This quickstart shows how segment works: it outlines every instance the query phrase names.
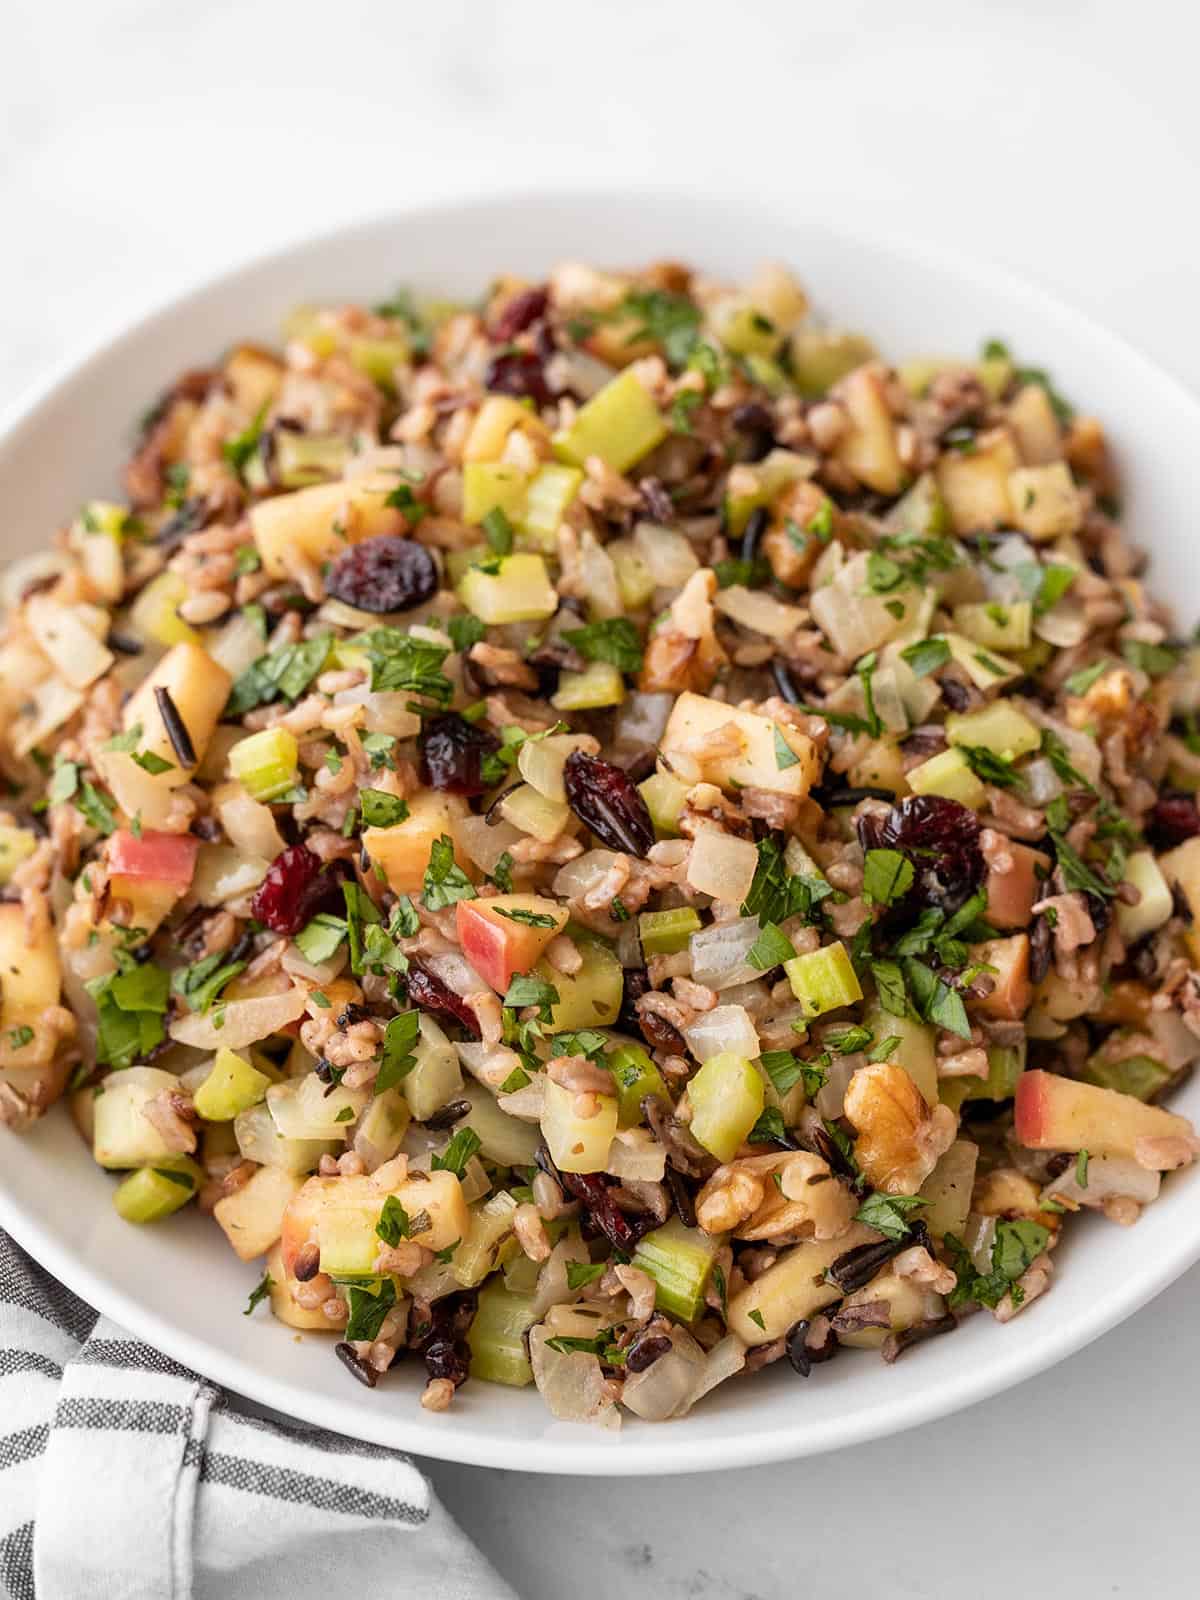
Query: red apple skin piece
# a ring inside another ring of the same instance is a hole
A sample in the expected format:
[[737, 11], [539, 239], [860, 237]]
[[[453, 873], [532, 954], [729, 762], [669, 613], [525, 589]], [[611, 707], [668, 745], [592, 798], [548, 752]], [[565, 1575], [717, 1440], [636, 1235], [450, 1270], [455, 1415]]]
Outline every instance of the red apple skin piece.
[[991, 975], [996, 986], [988, 996], [969, 1002], [970, 1010], [975, 1013], [1005, 1020], [1020, 1020], [1028, 1009], [1032, 999], [1032, 986], [1029, 974], [1030, 945], [1028, 935], [1022, 933], [1007, 938], [987, 941], [970, 947], [972, 963], [983, 963], [995, 968]]
[[1010, 859], [1012, 865], [1002, 873], [990, 862], [985, 885], [987, 904], [984, 914], [985, 920], [997, 929], [1010, 930], [1028, 927], [1032, 917], [1032, 906], [1040, 894], [1042, 882], [1049, 872], [1051, 864], [1045, 855], [1027, 846], [1005, 838], [999, 853]]
[[109, 873], [113, 876], [149, 880], [175, 886], [181, 895], [192, 882], [200, 840], [190, 835], [147, 830], [139, 837], [126, 830], [119, 830], [109, 841], [107, 859]]
[[[499, 994], [505, 994], [513, 975], [529, 973], [540, 959], [546, 947], [566, 925], [569, 913], [555, 901], [529, 894], [511, 894], [458, 901], [456, 908], [457, 933], [463, 954], [490, 986]], [[505, 910], [516, 910], [554, 919], [551, 926], [534, 926], [522, 921], [514, 921], [500, 913]]]
[[1035, 1069], [1025, 1072], [1018, 1081], [1015, 1098], [1014, 1117], [1016, 1136], [1025, 1148], [1076, 1152], [1085, 1149], [1091, 1154], [1134, 1157], [1138, 1138], [1191, 1136], [1193, 1128], [1187, 1119], [1119, 1092]]

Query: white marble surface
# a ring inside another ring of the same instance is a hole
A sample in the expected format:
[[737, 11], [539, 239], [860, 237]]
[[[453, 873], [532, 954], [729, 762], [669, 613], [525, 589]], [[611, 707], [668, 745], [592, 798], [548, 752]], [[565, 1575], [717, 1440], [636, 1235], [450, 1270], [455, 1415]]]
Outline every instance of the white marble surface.
[[[1200, 346], [1191, 336], [1200, 248], [1194, 201], [1200, 157], [1200, 105], [1194, 91], [1196, 24], [1163, 0], [1131, 7], [1114, 0], [1009, 0], [1003, 9], [956, 1], [716, 4], [714, 0], [404, 4], [214, 1], [195, 7], [144, 0], [9, 0], [0, 12], [0, 406], [105, 327], [252, 251], [343, 219], [454, 191], [572, 178], [705, 173], [777, 193], [780, 204], [960, 245], [1054, 286], [1200, 388]], [[1195, 1328], [1200, 1315], [1200, 1270], [1118, 1331], [1018, 1392], [900, 1438], [817, 1461], [718, 1477], [588, 1484], [427, 1464], [447, 1502], [528, 1600], [629, 1595], [641, 1600], [763, 1600], [784, 1594], [949, 1597], [1193, 1595]]]

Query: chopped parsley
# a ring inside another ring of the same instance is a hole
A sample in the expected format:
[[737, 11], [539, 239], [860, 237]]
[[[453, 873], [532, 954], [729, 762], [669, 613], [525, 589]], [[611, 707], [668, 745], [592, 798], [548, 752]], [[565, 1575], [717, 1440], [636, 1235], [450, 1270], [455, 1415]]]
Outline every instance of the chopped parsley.
[[495, 555], [502, 556], [510, 554], [513, 548], [514, 530], [510, 521], [503, 508], [497, 505], [487, 512], [480, 521], [489, 547]]
[[429, 911], [441, 910], [461, 900], [475, 897], [475, 888], [466, 874], [455, 862], [453, 841], [449, 835], [443, 834], [433, 843], [423, 882], [422, 902]]
[[912, 862], [900, 852], [892, 849], [871, 849], [866, 852], [864, 867], [863, 895], [871, 903], [881, 906], [888, 906], [903, 898], [912, 886], [915, 874]]
[[265, 1273], [249, 1296], [243, 1315], [247, 1316], [251, 1315], [261, 1301], [267, 1297], [274, 1286], [274, 1281], [269, 1273]]
[[142, 965], [90, 980], [86, 986], [98, 1008], [97, 1063], [117, 1069], [128, 1067], [159, 1044], [166, 1037], [163, 1021], [168, 1005], [169, 980], [166, 971], [153, 965]]
[[788, 1136], [781, 1112], [777, 1107], [767, 1107], [760, 1115], [747, 1136], [748, 1142], [753, 1144], [776, 1143], [788, 1143]]
[[747, 963], [759, 971], [767, 971], [794, 957], [796, 953], [792, 943], [776, 924], [768, 922], [763, 925], [759, 934], [747, 955]]
[[333, 634], [322, 634], [316, 638], [284, 646], [258, 658], [235, 679], [223, 715], [227, 719], [236, 720], [260, 706], [271, 703], [281, 695], [291, 702], [298, 700], [312, 682], [325, 668], [333, 641]]
[[391, 828], [407, 820], [410, 814], [406, 801], [388, 792], [372, 788], [363, 788], [358, 795], [363, 823], [373, 827]]
[[470, 649], [472, 645], [484, 639], [486, 635], [486, 627], [479, 619], [471, 614], [450, 617], [446, 623], [446, 631], [451, 639], [455, 651], [464, 653]]
[[947, 1301], [952, 1310], [972, 1301], [993, 1308], [1010, 1292], [1014, 1305], [1020, 1305], [1023, 1294], [1016, 1281], [1044, 1249], [1049, 1239], [1049, 1229], [1031, 1220], [1000, 1221], [997, 1225], [991, 1256], [991, 1271], [984, 1275], [977, 1270], [969, 1252], [960, 1240], [950, 1233], [945, 1236], [945, 1244], [958, 1280]]
[[891, 1195], [875, 1192], [862, 1203], [854, 1219], [870, 1226], [893, 1242], [899, 1242], [911, 1233], [910, 1215], [929, 1203], [919, 1195]]
[[377, 1095], [399, 1084], [416, 1065], [416, 1055], [412, 1052], [420, 1033], [418, 1011], [412, 1010], [398, 1014], [390, 1020], [384, 1034], [382, 1062], [374, 1087]]
[[208, 1010], [228, 983], [245, 969], [246, 961], [225, 961], [223, 952], [217, 952], [173, 973], [171, 979], [171, 991], [182, 997], [193, 1012], [202, 1013]]
[[538, 928], [555, 928], [558, 919], [553, 915], [534, 912], [520, 907], [492, 907], [496, 914], [515, 923]]
[[318, 966], [332, 958], [349, 932], [347, 920], [328, 913], [318, 913], [295, 937], [295, 943], [306, 961]]
[[602, 1277], [607, 1268], [607, 1263], [567, 1262], [566, 1267], [567, 1285], [570, 1290], [574, 1291], [584, 1287]]
[[373, 1341], [378, 1337], [388, 1312], [396, 1304], [396, 1292], [393, 1280], [388, 1276], [379, 1281], [378, 1286], [369, 1288], [361, 1285], [349, 1285], [346, 1291], [350, 1314], [345, 1327], [344, 1337], [349, 1341]]
[[511, 893], [513, 888], [512, 875], [513, 858], [508, 851], [504, 851], [497, 860], [491, 871], [488, 875], [491, 881], [504, 893]]
[[87, 780], [82, 780], [79, 784], [78, 791], [74, 801], [76, 807], [90, 826], [105, 837], [116, 831], [117, 819], [111, 803], [111, 797]]
[[442, 1153], [433, 1155], [431, 1162], [431, 1170], [448, 1170], [461, 1179], [468, 1163], [481, 1149], [481, 1141], [475, 1130], [468, 1126], [457, 1130]]
[[395, 1194], [389, 1194], [384, 1201], [380, 1216], [375, 1228], [376, 1235], [389, 1247], [396, 1247], [402, 1240], [411, 1237], [411, 1221], [408, 1213]]
[[446, 646], [412, 636], [396, 627], [381, 626], [359, 636], [353, 641], [354, 645], [365, 650], [372, 665], [372, 692], [409, 692], [431, 700], [443, 707], [449, 705], [454, 693], [453, 686], [441, 669], [448, 652]]
[[758, 843], [758, 860], [750, 891], [741, 908], [742, 916], [758, 916], [761, 922], [780, 924], [796, 914], [811, 922], [815, 906], [834, 892], [832, 887], [823, 877], [789, 873], [786, 867], [783, 848], [769, 835]]
[[551, 1022], [553, 1006], [559, 1003], [560, 997], [556, 988], [550, 982], [530, 974], [513, 975], [503, 1001], [504, 1006], [515, 1010], [529, 1006], [537, 1006], [540, 1022]]
[[587, 660], [609, 662], [623, 672], [632, 673], [640, 669], [643, 656], [642, 642], [636, 626], [627, 618], [621, 617], [602, 620], [563, 632], [563, 638]]

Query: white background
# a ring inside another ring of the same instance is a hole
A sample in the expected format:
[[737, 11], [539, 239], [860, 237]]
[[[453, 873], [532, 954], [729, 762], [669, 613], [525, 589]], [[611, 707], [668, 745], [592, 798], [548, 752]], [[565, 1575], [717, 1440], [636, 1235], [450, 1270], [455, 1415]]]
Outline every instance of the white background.
[[[442, 195], [589, 177], [710, 179], [767, 192], [782, 208], [947, 243], [1014, 267], [1078, 303], [1200, 389], [1200, 343], [1195, 339], [1200, 108], [1195, 89], [1197, 30], [1180, 5], [1008, 0], [1002, 9], [964, 1], [828, 0], [826, 4], [527, 0], [523, 3], [198, 0], [6, 0], [0, 7], [0, 408], [82, 343], [179, 288], [258, 250], [340, 221]], [[692, 1479], [587, 1483], [427, 1464], [446, 1501], [526, 1599], [774, 1600], [774, 1596], [1075, 1597], [1194, 1595], [1197, 1270], [1120, 1330], [1019, 1391], [903, 1437], [813, 1462]], [[501, 238], [480, 279], [504, 261]]]

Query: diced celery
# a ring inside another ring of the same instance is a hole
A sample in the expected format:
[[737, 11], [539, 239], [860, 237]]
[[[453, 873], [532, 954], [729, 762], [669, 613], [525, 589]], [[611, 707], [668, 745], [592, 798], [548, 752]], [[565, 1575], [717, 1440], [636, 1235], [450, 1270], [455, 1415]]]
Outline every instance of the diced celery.
[[679, 834], [679, 824], [689, 786], [673, 776], [665, 773], [654, 773], [638, 786], [646, 804], [657, 834], [673, 837]]
[[952, 713], [946, 717], [945, 731], [949, 744], [977, 748], [983, 748], [1007, 759], [1014, 759], [1038, 749], [1041, 741], [1041, 733], [1031, 720], [1008, 701], [1000, 699], [978, 711], [963, 713]]
[[515, 1294], [498, 1280], [492, 1280], [480, 1290], [476, 1311], [467, 1335], [467, 1341], [471, 1351], [471, 1376], [486, 1381], [521, 1387], [532, 1383], [533, 1376], [525, 1346], [525, 1333], [536, 1319], [532, 1294]]
[[296, 783], [298, 760], [298, 745], [294, 736], [286, 729], [275, 727], [252, 735], [233, 746], [229, 756], [230, 773], [256, 801], [268, 801], [287, 793]]
[[814, 398], [825, 394], [841, 377], [872, 359], [875, 354], [874, 346], [865, 337], [849, 332], [802, 326], [792, 334], [790, 348], [792, 377], [806, 397]]
[[569, 807], [563, 802], [550, 799], [528, 784], [524, 784], [500, 801], [499, 811], [503, 819], [522, 831], [546, 843], [553, 841], [562, 832], [570, 816]]
[[639, 915], [639, 931], [643, 950], [646, 955], [664, 955], [678, 953], [686, 948], [692, 934], [699, 931], [702, 925], [697, 911], [692, 907], [678, 907], [656, 912], [646, 912]]
[[765, 1106], [764, 1082], [751, 1061], [727, 1050], [710, 1057], [689, 1082], [688, 1097], [693, 1113], [690, 1130], [696, 1139], [722, 1162], [730, 1160], [754, 1126]]
[[282, 327], [286, 340], [300, 342], [321, 360], [330, 356], [337, 350], [337, 337], [333, 328], [325, 319], [321, 308], [309, 305], [302, 305], [296, 307], [286, 315]]
[[1143, 1102], [1150, 1102], [1171, 1082], [1175, 1074], [1164, 1062], [1146, 1055], [1134, 1055], [1119, 1061], [1108, 1061], [1092, 1057], [1084, 1069], [1083, 1078], [1087, 1082], [1131, 1096]]
[[231, 1122], [238, 1114], [264, 1099], [267, 1089], [273, 1080], [258, 1070], [234, 1051], [224, 1047], [218, 1050], [211, 1072], [195, 1090], [193, 1100], [196, 1112], [204, 1120], [214, 1122]]
[[750, 353], [745, 358], [745, 364], [754, 382], [765, 389], [774, 398], [787, 393], [791, 386], [786, 373], [776, 360], [764, 355]]
[[516, 1256], [503, 1267], [503, 1283], [511, 1294], [521, 1296], [532, 1295], [535, 1291], [541, 1268], [541, 1264], [526, 1256], [522, 1252]]
[[638, 1045], [622, 1045], [608, 1055], [605, 1062], [612, 1074], [616, 1085], [618, 1104], [618, 1126], [626, 1128], [638, 1125], [642, 1121], [641, 1102], [648, 1094], [667, 1099], [667, 1090], [659, 1069], [645, 1050]]
[[168, 570], [160, 573], [143, 588], [131, 606], [129, 616], [131, 628], [137, 635], [166, 646], [198, 642], [199, 634], [178, 616], [178, 607], [188, 596], [188, 584], [181, 574]]
[[463, 522], [474, 525], [482, 523], [485, 516], [498, 507], [514, 526], [520, 519], [525, 507], [527, 476], [516, 466], [504, 462], [478, 461], [465, 464], [462, 475], [463, 503]]
[[557, 531], [583, 480], [583, 473], [577, 468], [551, 462], [543, 464], [529, 482], [520, 526], [532, 544], [552, 553], [557, 549]]
[[[618, 1103], [615, 1095], [580, 1096], [547, 1077], [544, 1087], [545, 1097], [540, 1120], [541, 1130], [552, 1159], [561, 1172], [588, 1173], [603, 1171], [607, 1163], [612, 1139], [618, 1125]], [[581, 1099], [593, 1114], [581, 1116]]]
[[7, 825], [0, 825], [0, 886], [7, 885], [17, 867], [33, 853], [38, 842], [32, 831]]
[[633, 371], [626, 370], [613, 379], [581, 408], [570, 426], [555, 436], [554, 447], [560, 459], [578, 467], [585, 467], [588, 457], [597, 456], [616, 472], [623, 473], [662, 442], [669, 430], [652, 397]]
[[126, 507], [116, 503], [96, 500], [88, 502], [83, 507], [80, 518], [80, 524], [88, 534], [104, 534], [118, 541], [122, 538], [130, 514]]
[[953, 613], [955, 626], [969, 638], [988, 649], [1016, 651], [1029, 646], [1032, 636], [1032, 604], [1028, 601], [1004, 603], [969, 603], [955, 606]]
[[800, 1002], [809, 1018], [814, 1018], [826, 1012], [852, 1003], [862, 998], [861, 987], [845, 945], [839, 941], [812, 952], [794, 957], [783, 964], [796, 999]]
[[535, 971], [556, 987], [560, 999], [552, 1008], [551, 1032], [573, 1031], [585, 1028], [610, 1026], [617, 1021], [623, 995], [624, 972], [615, 955], [604, 944], [581, 938], [576, 941], [583, 961], [579, 971], [570, 977], [541, 962]]
[[[1172, 893], [1153, 853], [1147, 850], [1131, 852], [1125, 862], [1123, 882], [1131, 884], [1138, 892], [1139, 898], [1135, 904], [1127, 905], [1118, 900], [1116, 906], [1116, 917], [1119, 930], [1127, 946], [1161, 927], [1172, 916], [1174, 908]], [[0, 854], [0, 866], [4, 860]]]
[[717, 310], [715, 317], [718, 336], [727, 349], [741, 355], [773, 356], [781, 341], [781, 334], [772, 321], [748, 302], [732, 301]]
[[413, 1046], [414, 1064], [403, 1080], [402, 1091], [413, 1117], [419, 1122], [423, 1122], [454, 1098], [462, 1088], [463, 1080], [457, 1052], [439, 1024], [427, 1014], [422, 1014], [418, 1021], [419, 1035]]
[[565, 711], [594, 709], [621, 704], [626, 696], [625, 684], [620, 671], [615, 665], [602, 661], [592, 661], [580, 672], [565, 670], [560, 673], [559, 686], [550, 703], [557, 709]]
[[143, 1224], [157, 1221], [180, 1209], [194, 1197], [205, 1180], [205, 1173], [199, 1165], [188, 1157], [167, 1157], [152, 1167], [144, 1167], [125, 1178], [114, 1192], [113, 1203], [119, 1215], [128, 1222]]
[[1022, 675], [1020, 668], [1010, 660], [984, 648], [957, 631], [944, 634], [953, 659], [960, 665], [977, 687], [985, 691], [1016, 679]]
[[740, 469], [746, 476], [754, 478], [754, 487], [736, 495], [727, 495], [725, 503], [725, 516], [731, 535], [740, 536], [754, 511], [771, 504], [781, 492], [791, 484], [811, 475], [812, 465], [810, 459], [782, 449], [775, 449], [754, 466]]
[[656, 1304], [658, 1310], [687, 1322], [693, 1321], [701, 1311], [714, 1260], [725, 1240], [722, 1235], [708, 1235], [698, 1228], [688, 1228], [676, 1216], [662, 1227], [646, 1234], [637, 1245], [632, 1264], [652, 1278], [657, 1285]]
[[396, 368], [407, 364], [411, 357], [410, 341], [402, 334], [395, 333], [384, 337], [374, 336], [362, 336], [351, 339], [348, 349], [350, 363], [380, 387], [390, 392], [395, 386], [394, 374]]
[[650, 604], [656, 587], [655, 579], [649, 568], [630, 540], [615, 540], [605, 547], [613, 564], [622, 604], [627, 611], [637, 611]]
[[862, 1018], [863, 1025], [871, 1030], [876, 1047], [889, 1039], [897, 1040], [886, 1057], [905, 1071], [929, 1104], [936, 1104], [939, 1096], [935, 1034], [933, 1027], [911, 1016], [898, 1017], [887, 1011], [877, 1001], [867, 1005]]
[[274, 434], [273, 472], [278, 484], [287, 489], [298, 489], [340, 477], [352, 453], [350, 441], [342, 435], [309, 435], [282, 429]]
[[456, 587], [472, 566], [488, 562], [493, 554], [485, 543], [461, 549], [446, 551], [443, 556], [447, 580]]
[[455, 1251], [452, 1262], [453, 1276], [462, 1287], [471, 1288], [481, 1283], [500, 1264], [499, 1257], [505, 1244], [513, 1239], [513, 1216], [518, 1206], [512, 1195], [503, 1190], [491, 1196], [485, 1203], [472, 1208], [470, 1226], [466, 1236]]
[[1022, 1040], [1017, 1046], [989, 1046], [988, 1053], [989, 1072], [986, 1079], [976, 1076], [943, 1079], [940, 1085], [940, 1099], [956, 1110], [966, 1101], [985, 1100], [999, 1101], [1010, 1098], [1016, 1093], [1017, 1083], [1024, 1070], [1027, 1045]]
[[959, 748], [951, 748], [931, 758], [908, 772], [907, 779], [910, 788], [914, 794], [933, 794], [953, 800], [971, 809], [979, 809], [986, 801], [986, 792], [982, 783], [972, 770], [967, 759]]
[[355, 1133], [355, 1148], [369, 1148], [377, 1161], [390, 1160], [399, 1150], [411, 1120], [410, 1109], [399, 1087], [393, 1087], [375, 1095], [359, 1120]]
[[529, 620], [542, 620], [553, 615], [558, 606], [558, 596], [549, 579], [544, 558], [538, 554], [518, 552], [499, 559], [497, 571], [493, 574], [478, 566], [471, 566], [458, 583], [457, 592], [464, 606], [486, 624], [501, 624]]
[[890, 532], [907, 532], [929, 537], [941, 537], [950, 532], [949, 517], [935, 478], [931, 472], [921, 475], [907, 492], [893, 505], [884, 518], [884, 524]]

